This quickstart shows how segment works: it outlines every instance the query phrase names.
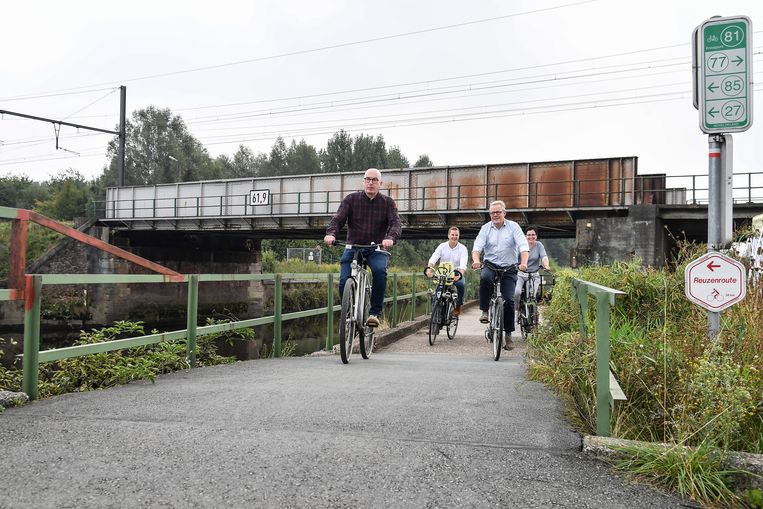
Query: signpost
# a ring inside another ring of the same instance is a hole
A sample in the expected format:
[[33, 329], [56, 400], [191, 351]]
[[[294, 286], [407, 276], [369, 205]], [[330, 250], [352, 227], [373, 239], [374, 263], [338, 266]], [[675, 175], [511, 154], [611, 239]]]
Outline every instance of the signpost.
[[752, 26], [751, 20], [745, 16], [711, 18], [702, 23], [695, 32], [695, 40], [698, 71], [695, 86], [698, 93], [698, 103], [700, 114], [700, 128], [706, 134], [738, 132], [745, 131], [751, 127], [753, 119], [753, 107], [751, 42]]
[[716, 252], [712, 252], [704, 255], [687, 265], [685, 272], [685, 294], [690, 301], [712, 312], [719, 312], [742, 300], [745, 296], [746, 292], [745, 268], [743, 264], [725, 255]]
[[746, 16], [722, 17], [716, 16], [705, 21], [694, 30], [692, 56], [694, 79], [694, 105], [700, 112], [700, 129], [708, 135], [709, 152], [708, 193], [708, 254], [687, 265], [685, 276], [686, 298], [708, 310], [708, 334], [711, 340], [715, 340], [720, 329], [720, 312], [744, 298], [746, 292], [744, 267], [737, 261], [715, 252], [731, 240], [733, 205], [730, 186], [733, 170], [732, 139], [729, 133], [746, 131], [751, 127], [753, 119], [752, 46], [752, 21]]

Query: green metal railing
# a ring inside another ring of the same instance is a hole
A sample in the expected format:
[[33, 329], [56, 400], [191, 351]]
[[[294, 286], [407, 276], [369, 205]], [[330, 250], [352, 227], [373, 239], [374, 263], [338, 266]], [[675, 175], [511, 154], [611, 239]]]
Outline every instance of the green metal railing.
[[[205, 335], [269, 324], [274, 325], [273, 350], [275, 358], [281, 356], [282, 324], [285, 321], [325, 314], [327, 319], [326, 350], [334, 349], [334, 313], [341, 310], [341, 305], [333, 305], [335, 273], [310, 273], [306, 274], [201, 274], [183, 275], [181, 279], [160, 275], [118, 275], [60, 274], [26, 275], [22, 389], [33, 400], [38, 399], [38, 379], [40, 363], [148, 345], [187, 338], [187, 358], [192, 368], [196, 363], [196, 338]], [[117, 283], [164, 283], [173, 284], [184, 283], [188, 285], [186, 329], [105, 342], [40, 351], [40, 316], [42, 286], [48, 285], [93, 284], [112, 284]], [[204, 326], [197, 326], [199, 282], [268, 281], [274, 281], [274, 315], [257, 318]], [[283, 281], [306, 279], [327, 281], [327, 307], [288, 313], [282, 313]], [[392, 305], [390, 326], [395, 327], [399, 322], [400, 302], [410, 300], [410, 320], [416, 319], [416, 299], [429, 293], [416, 290], [417, 273], [392, 273], [392, 295], [384, 300]], [[398, 295], [398, 281], [400, 277], [411, 277], [411, 293]], [[0, 290], [0, 300], [13, 300], [15, 296], [12, 290]]]
[[616, 295], [625, 295], [624, 292], [579, 279], [573, 278], [572, 282], [573, 292], [579, 304], [580, 331], [586, 338], [588, 334], [587, 318], [588, 314], [588, 296], [593, 295], [596, 300], [596, 325], [595, 329], [596, 341], [596, 435], [601, 436], [610, 436], [610, 413], [614, 406], [614, 401], [627, 399], [610, 369], [610, 307], [614, 305]]

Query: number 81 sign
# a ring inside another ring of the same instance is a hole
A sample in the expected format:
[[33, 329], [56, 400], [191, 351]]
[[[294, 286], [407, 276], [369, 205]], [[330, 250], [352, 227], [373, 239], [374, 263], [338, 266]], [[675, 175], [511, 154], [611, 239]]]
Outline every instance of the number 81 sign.
[[695, 49], [697, 53], [696, 64], [699, 68], [696, 85], [699, 96], [700, 129], [707, 134], [737, 132], [746, 131], [752, 124], [753, 107], [751, 41], [752, 31], [751, 20], [745, 16], [723, 18], [712, 18], [702, 23], [696, 31]]

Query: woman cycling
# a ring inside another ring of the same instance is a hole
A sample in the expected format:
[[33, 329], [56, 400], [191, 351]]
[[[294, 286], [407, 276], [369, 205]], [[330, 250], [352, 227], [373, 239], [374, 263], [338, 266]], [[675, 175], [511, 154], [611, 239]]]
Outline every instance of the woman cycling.
[[519, 304], [521, 291], [529, 277], [532, 277], [534, 282], [534, 293], [533, 297], [537, 296], [537, 292], [539, 287], [540, 277], [538, 271], [541, 266], [546, 270], [550, 270], [549, 260], [544, 247], [542, 243], [537, 240], [537, 228], [534, 226], [527, 226], [525, 233], [529, 247], [529, 253], [527, 267], [527, 272], [519, 271], [515, 288], [514, 297], [514, 305], [517, 312], [519, 311]]

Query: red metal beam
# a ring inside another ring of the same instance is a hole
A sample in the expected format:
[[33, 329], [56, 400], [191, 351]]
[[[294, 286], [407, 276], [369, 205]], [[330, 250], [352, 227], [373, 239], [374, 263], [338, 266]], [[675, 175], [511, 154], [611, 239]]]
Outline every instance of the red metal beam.
[[17, 219], [13, 219], [11, 227], [10, 248], [10, 261], [8, 283], [10, 289], [15, 289], [18, 293], [18, 298], [23, 298], [25, 284], [24, 279], [24, 275], [26, 264], [27, 231], [28, 227], [28, 220]]
[[24, 222], [28, 220], [74, 239], [85, 244], [96, 248], [140, 266], [163, 275], [167, 275], [171, 281], [183, 281], [183, 275], [161, 265], [141, 257], [72, 228], [57, 222], [35, 212], [24, 209], [18, 209], [18, 213], [17, 218]]

